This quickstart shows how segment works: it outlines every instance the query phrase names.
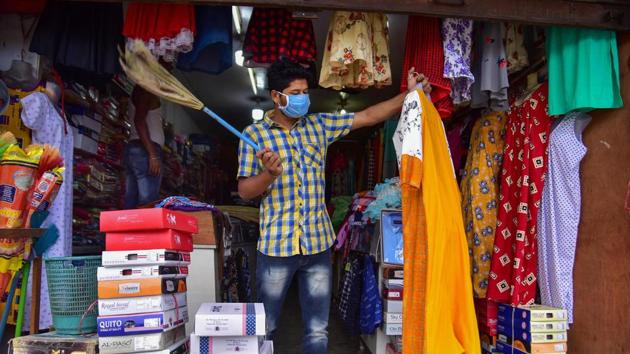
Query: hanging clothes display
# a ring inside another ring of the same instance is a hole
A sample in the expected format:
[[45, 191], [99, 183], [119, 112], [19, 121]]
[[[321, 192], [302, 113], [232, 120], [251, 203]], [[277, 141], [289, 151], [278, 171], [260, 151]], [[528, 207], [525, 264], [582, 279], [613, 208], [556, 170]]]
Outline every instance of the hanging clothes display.
[[317, 51], [312, 21], [308, 19], [293, 18], [291, 11], [285, 9], [271, 8], [254, 8], [243, 43], [243, 55], [245, 59], [245, 67], [264, 67], [269, 66], [281, 57], [291, 58], [297, 62], [313, 67], [317, 57]]
[[[439, 19], [419, 16], [409, 16], [405, 46], [405, 51], [403, 65], [403, 77], [406, 77], [409, 70], [414, 66], [416, 72], [425, 74], [432, 86], [431, 99], [443, 119], [450, 118], [454, 110], [453, 101], [451, 97], [451, 81], [444, 76], [445, 54], [443, 44]], [[401, 92], [407, 91], [407, 84], [406, 80], [401, 80]]]
[[473, 85], [472, 94], [472, 102], [471, 106], [474, 108], [489, 108], [493, 111], [506, 111], [509, 109], [508, 96], [508, 86], [509, 88], [506, 53], [503, 38], [503, 25], [496, 23], [485, 22], [476, 24], [476, 47], [473, 72], [476, 79]]
[[586, 111], [594, 109], [613, 108], [620, 108], [623, 104], [620, 92], [619, 62], [616, 35], [615, 31], [581, 28], [559, 27], [549, 27], [546, 33], [546, 51], [548, 59], [549, 83], [549, 115], [560, 115], [575, 111]]
[[545, 83], [519, 104], [513, 106], [508, 116], [500, 191], [498, 202], [497, 226], [487, 293], [487, 298], [494, 301], [516, 305], [532, 304], [536, 296], [537, 272], [537, 219], [547, 162], [547, 149], [551, 120], [547, 113], [548, 102], [547, 97], [548, 85]]
[[523, 69], [529, 65], [528, 53], [524, 45], [524, 24], [504, 23], [505, 48], [507, 59], [507, 69], [509, 74], [517, 72]]
[[197, 5], [195, 8], [196, 24], [197, 30], [196, 37], [192, 51], [188, 53], [180, 55], [177, 61], [177, 67], [182, 70], [187, 71], [191, 71], [195, 70], [211, 74], [219, 74], [228, 69], [233, 65], [234, 57], [233, 53], [232, 26], [232, 9], [228, 6], [219, 6]]
[[31, 144], [31, 131], [22, 121], [20, 116], [22, 111], [22, 106], [21, 99], [34, 92], [42, 92], [46, 90], [43, 86], [38, 86], [30, 91], [8, 88], [9, 98], [8, 107], [0, 117], [0, 130], [5, 131], [11, 131], [17, 139], [17, 142], [20, 147], [24, 148]]
[[548, 150], [548, 170], [542, 194], [540, 211], [538, 217], [538, 245], [539, 261], [538, 265], [539, 277], [538, 282], [541, 293], [542, 304], [567, 309], [569, 323], [573, 323], [573, 271], [575, 260], [581, 204], [580, 164], [587, 151], [582, 141], [582, 133], [592, 118], [584, 113], [572, 113], [562, 119], [550, 134]]
[[394, 141], [400, 163], [403, 215], [405, 295], [403, 299], [403, 353], [480, 353], [481, 349], [473, 300], [471, 285], [468, 253], [460, 208], [460, 195], [449, 154], [444, 127], [436, 109], [421, 90], [417, 90], [407, 95]]
[[[49, 215], [40, 227], [44, 228], [55, 225], [59, 232], [59, 239], [43, 254], [44, 258], [55, 257], [64, 257], [72, 255], [72, 220], [73, 186], [73, 157], [74, 153], [73, 134], [64, 118], [60, 115], [46, 94], [38, 91], [25, 97], [21, 100], [23, 107], [21, 118], [24, 125], [32, 130], [33, 144], [47, 144], [59, 149], [65, 165], [65, 171], [63, 177], [63, 183], [54, 202], [49, 210]], [[45, 269], [42, 269], [42, 274], [40, 312], [40, 328], [48, 328], [52, 323]], [[27, 311], [25, 315], [25, 323], [29, 323], [31, 304], [30, 296], [27, 300]]]
[[488, 277], [492, 257], [497, 217], [497, 199], [499, 191], [499, 176], [502, 164], [505, 132], [506, 117], [505, 113], [492, 112], [484, 115], [478, 119], [473, 128], [470, 143], [470, 150], [461, 183], [463, 216], [469, 251], [471, 259], [472, 282], [475, 297], [485, 298], [488, 284]]
[[381, 325], [383, 318], [383, 306], [379, 291], [378, 283], [373, 261], [369, 255], [365, 255], [364, 260], [363, 279], [361, 296], [360, 317], [360, 328], [362, 334], [373, 334], [376, 329]]
[[124, 42], [121, 33], [123, 22], [123, 11], [121, 3], [85, 3], [70, 1], [49, 1], [39, 20], [31, 41], [29, 50], [49, 58], [55, 67], [59, 66], [89, 72], [93, 75], [106, 76], [120, 72], [117, 47]]
[[330, 23], [323, 58], [319, 84], [323, 87], [338, 90], [345, 88], [359, 88], [363, 89], [373, 86], [379, 87], [391, 85], [392, 79], [390, 64], [389, 43], [389, 36], [386, 15], [379, 13], [336, 11], [333, 15]]
[[168, 62], [173, 62], [179, 53], [189, 53], [193, 48], [193, 44], [196, 33], [195, 7], [191, 4], [152, 3], [146, 2], [129, 2], [122, 32], [130, 44], [132, 40], [139, 39], [144, 41], [150, 51], [156, 56]]
[[473, 24], [472, 20], [456, 18], [446, 18], [442, 20], [442, 33], [444, 56], [444, 73], [443, 77], [450, 79], [452, 88], [451, 95], [454, 104], [457, 105], [471, 101], [471, 89], [475, 79], [471, 71], [471, 64]]

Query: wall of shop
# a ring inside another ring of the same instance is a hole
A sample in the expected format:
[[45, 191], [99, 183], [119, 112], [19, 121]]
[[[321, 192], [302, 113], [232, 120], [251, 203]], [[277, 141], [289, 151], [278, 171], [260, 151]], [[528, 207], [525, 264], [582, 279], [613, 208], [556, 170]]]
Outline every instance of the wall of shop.
[[[28, 52], [28, 45], [30, 42], [30, 37], [24, 42], [22, 28], [27, 31], [32, 26], [36, 19], [34, 18], [24, 18], [21, 23], [20, 15], [12, 14], [2, 14], [0, 18], [0, 70], [5, 71], [9, 69], [13, 60], [24, 60], [32, 64], [37, 67], [39, 60], [39, 56], [33, 53]], [[26, 50], [22, 59], [22, 49]]]
[[630, 180], [630, 33], [618, 33], [620, 53], [621, 88], [625, 107], [614, 110], [600, 110], [592, 113], [593, 119], [584, 134], [584, 142], [589, 150], [582, 163], [582, 206], [574, 278], [575, 323], [570, 332], [570, 352], [576, 354], [609, 353], [624, 353], [629, 349], [627, 337], [630, 332], [628, 284], [630, 284], [630, 214], [623, 208]]
[[162, 101], [164, 108], [163, 112], [165, 116], [166, 121], [170, 122], [173, 126], [176, 134], [183, 135], [188, 135], [194, 133], [201, 133], [200, 129], [186, 110], [179, 105], [171, 102], [166, 101]]

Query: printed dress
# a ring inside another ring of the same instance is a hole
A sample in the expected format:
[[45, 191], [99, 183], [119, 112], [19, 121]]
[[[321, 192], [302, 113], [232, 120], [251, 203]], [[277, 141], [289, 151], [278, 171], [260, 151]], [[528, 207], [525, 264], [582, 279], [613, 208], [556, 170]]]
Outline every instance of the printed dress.
[[497, 226], [487, 296], [490, 300], [517, 305], [530, 304], [534, 302], [536, 295], [537, 273], [537, 217], [540, 204], [547, 164], [547, 149], [551, 120], [548, 115], [547, 84], [545, 83], [519, 105], [513, 106], [508, 118], [498, 210]]
[[497, 215], [497, 198], [499, 191], [499, 178], [503, 156], [506, 117], [505, 113], [492, 112], [483, 116], [475, 123], [471, 137], [470, 150], [461, 185], [462, 197], [462, 206], [465, 228], [471, 260], [472, 280], [475, 297], [485, 298], [488, 284], [488, 277], [493, 250]]

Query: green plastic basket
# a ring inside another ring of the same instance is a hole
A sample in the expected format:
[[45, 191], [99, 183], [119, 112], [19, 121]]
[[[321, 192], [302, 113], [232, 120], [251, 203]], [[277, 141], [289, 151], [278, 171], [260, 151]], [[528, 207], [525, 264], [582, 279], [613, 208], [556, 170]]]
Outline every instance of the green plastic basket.
[[54, 327], [58, 334], [83, 334], [96, 332], [97, 306], [92, 306], [97, 299], [98, 288], [97, 279], [97, 269], [101, 264], [101, 256], [87, 256], [85, 257], [65, 257], [51, 258], [45, 260], [49, 296]]

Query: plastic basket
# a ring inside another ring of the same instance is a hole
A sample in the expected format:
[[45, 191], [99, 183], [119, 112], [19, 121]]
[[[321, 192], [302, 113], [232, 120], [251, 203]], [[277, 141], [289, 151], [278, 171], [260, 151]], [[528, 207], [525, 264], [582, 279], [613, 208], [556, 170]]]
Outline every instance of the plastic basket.
[[97, 269], [101, 264], [101, 256], [87, 256], [85, 257], [62, 257], [46, 259], [45, 262], [50, 303], [54, 327], [58, 334], [82, 334], [96, 332], [97, 306], [92, 306], [97, 299], [98, 286], [97, 281]]

